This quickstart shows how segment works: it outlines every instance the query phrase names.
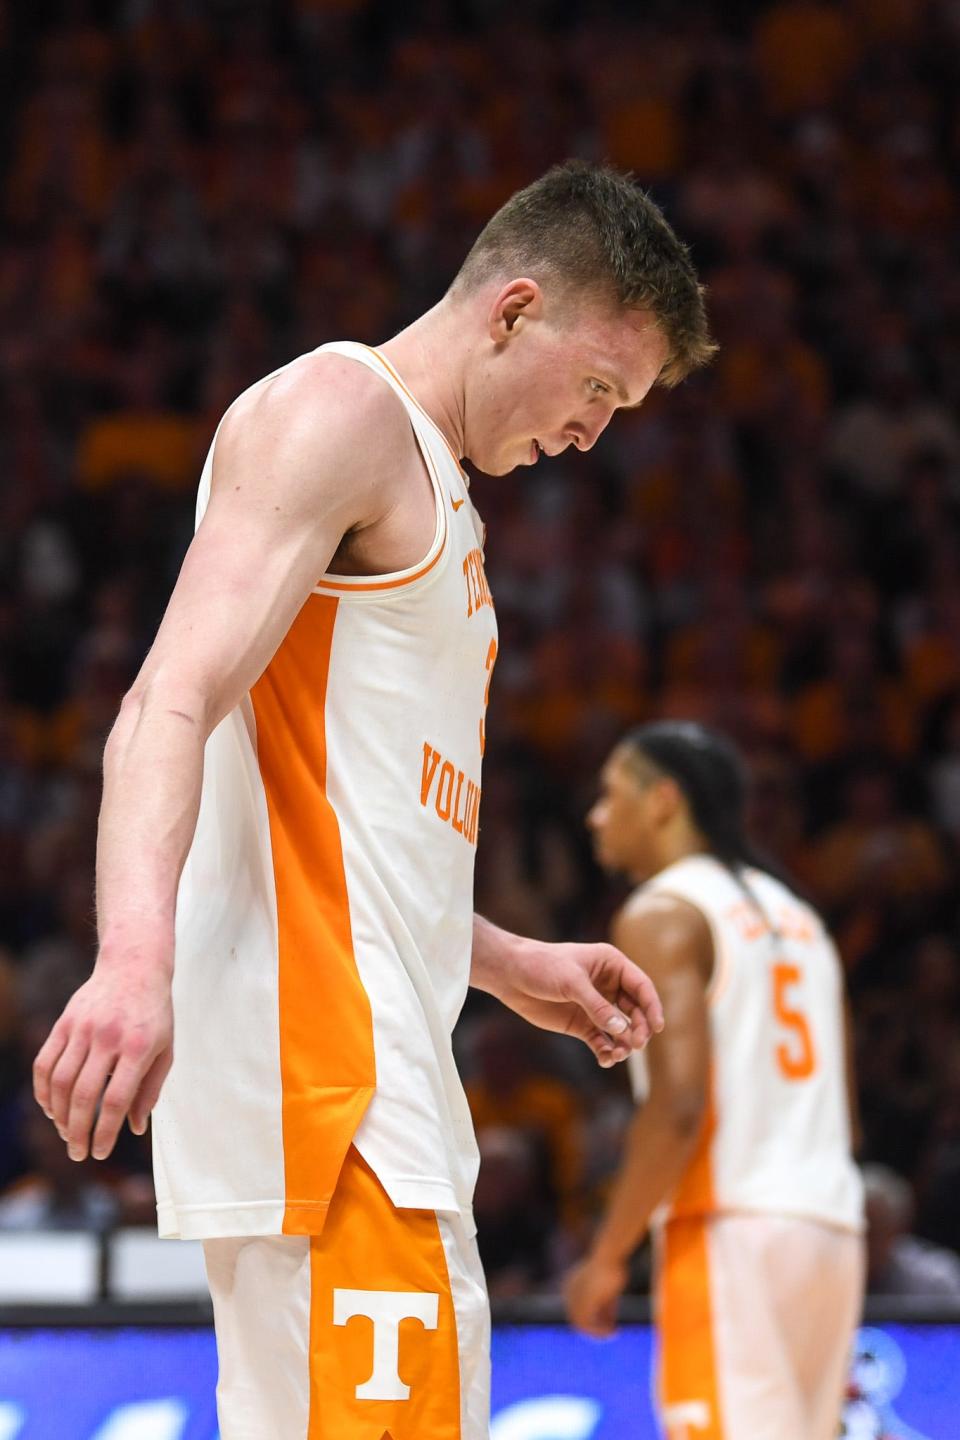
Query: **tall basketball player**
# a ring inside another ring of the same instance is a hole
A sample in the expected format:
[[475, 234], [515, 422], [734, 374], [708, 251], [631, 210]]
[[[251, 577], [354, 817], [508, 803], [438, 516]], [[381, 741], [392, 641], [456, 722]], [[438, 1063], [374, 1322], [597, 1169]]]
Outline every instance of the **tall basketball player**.
[[851, 1124], [842, 976], [834, 946], [815, 912], [756, 862], [744, 834], [744, 772], [731, 744], [696, 724], [661, 723], [633, 731], [610, 756], [589, 821], [601, 863], [642, 883], [616, 917], [612, 938], [630, 956], [642, 957], [662, 996], [667, 1027], [631, 1065], [641, 1105], [632, 1124], [622, 1165], [588, 1257], [567, 1277], [567, 1309], [573, 1324], [590, 1334], [610, 1334], [630, 1254], [652, 1224], [655, 1243], [655, 1314], [659, 1343], [658, 1403], [667, 1440], [832, 1440], [838, 1432], [845, 1376], [863, 1288], [862, 1186], [851, 1155]]
[[139, 1133], [157, 1104], [154, 1145], [160, 1233], [204, 1241], [218, 1336], [222, 1440], [478, 1440], [487, 1434], [487, 1307], [470, 1218], [477, 1150], [449, 1039], [469, 983], [491, 992], [535, 1024], [579, 1035], [605, 1065], [623, 1059], [663, 1023], [654, 988], [634, 963], [611, 946], [543, 945], [502, 932], [471, 913], [486, 711], [498, 640], [479, 523], [459, 457], [498, 474], [569, 448], [590, 449], [619, 406], [638, 406], [655, 383], [674, 384], [712, 353], [700, 290], [685, 250], [654, 205], [619, 173], [570, 163], [516, 194], [484, 229], [446, 296], [378, 351], [351, 342], [326, 345], [257, 383], [234, 403], [219, 426], [200, 482], [196, 533], [156, 639], [108, 740], [98, 853], [99, 956], [92, 976], [67, 1006], [35, 1062], [35, 1093], [76, 1157], [108, 1155], [125, 1116]]

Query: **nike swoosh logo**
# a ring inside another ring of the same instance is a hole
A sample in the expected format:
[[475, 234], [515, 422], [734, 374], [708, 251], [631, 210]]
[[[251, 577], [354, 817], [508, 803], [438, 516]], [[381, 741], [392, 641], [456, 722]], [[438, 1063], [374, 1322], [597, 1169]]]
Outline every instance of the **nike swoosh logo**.
[[463, 498], [458, 500], [454, 499], [451, 494], [451, 501], [452, 507], [455, 512], [458, 511], [465, 502]]

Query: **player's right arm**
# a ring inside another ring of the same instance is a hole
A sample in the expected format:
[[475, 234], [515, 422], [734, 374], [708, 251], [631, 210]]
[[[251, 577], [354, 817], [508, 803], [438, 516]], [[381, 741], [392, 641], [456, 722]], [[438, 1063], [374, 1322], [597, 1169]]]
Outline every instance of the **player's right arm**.
[[213, 729], [260, 677], [346, 532], [376, 523], [390, 508], [381, 466], [373, 464], [370, 445], [357, 445], [359, 426], [382, 425], [388, 441], [399, 410], [386, 388], [347, 359], [313, 356], [245, 396], [228, 414], [218, 435], [210, 502], [185, 559], [155, 641], [123, 704], [106, 746], [97, 853], [98, 958], [88, 981], [74, 994], [35, 1060], [34, 1085], [37, 1101], [58, 1127], [73, 1159], [109, 1154], [125, 1117], [142, 1134], [172, 1060], [171, 986], [177, 885], [195, 830], [201, 791], [204, 744]]

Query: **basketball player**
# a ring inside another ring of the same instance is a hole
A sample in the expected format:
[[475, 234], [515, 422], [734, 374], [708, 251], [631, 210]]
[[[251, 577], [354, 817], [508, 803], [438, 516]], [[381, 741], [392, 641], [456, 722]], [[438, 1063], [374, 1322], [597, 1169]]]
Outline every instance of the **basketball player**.
[[600, 795], [588, 818], [600, 863], [642, 882], [614, 920], [613, 939], [629, 956], [642, 957], [662, 996], [667, 1028], [631, 1065], [641, 1104], [629, 1131], [624, 1160], [588, 1256], [567, 1278], [566, 1297], [570, 1321], [590, 1335], [610, 1334], [631, 1253], [652, 1223], [655, 1243], [655, 1317], [659, 1340], [659, 1408], [667, 1440], [832, 1440], [837, 1435], [847, 1365], [863, 1287], [862, 1188], [851, 1154], [843, 985], [835, 949], [815, 911], [755, 863], [744, 833], [744, 780], [739, 757], [727, 740], [695, 724], [663, 723], [640, 728], [618, 745], [603, 770]]
[[654, 205], [621, 174], [570, 163], [516, 194], [485, 228], [443, 300], [377, 351], [355, 343], [328, 344], [257, 383], [233, 404], [218, 429], [200, 482], [196, 532], [156, 639], [108, 740], [98, 850], [99, 956], [91, 978], [72, 999], [36, 1059], [35, 1092], [76, 1158], [108, 1155], [125, 1116], [139, 1134], [156, 1104], [154, 1150], [160, 1233], [204, 1241], [220, 1354], [219, 1408], [223, 1440], [477, 1440], [488, 1433], [488, 1314], [470, 1218], [477, 1149], [449, 1038], [469, 983], [492, 993], [535, 1024], [578, 1035], [606, 1065], [623, 1059], [663, 1023], [655, 991], [641, 969], [611, 946], [545, 945], [504, 933], [471, 912], [487, 702], [498, 641], [479, 522], [459, 457], [495, 474], [595, 442], [619, 406], [638, 406], [655, 383], [674, 384], [712, 353], [700, 289], [685, 250]]

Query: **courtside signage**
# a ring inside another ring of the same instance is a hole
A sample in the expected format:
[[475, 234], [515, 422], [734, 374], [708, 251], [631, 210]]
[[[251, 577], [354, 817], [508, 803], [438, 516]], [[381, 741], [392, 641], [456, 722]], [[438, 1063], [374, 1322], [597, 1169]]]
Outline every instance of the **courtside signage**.
[[[0, 1440], [218, 1440], [214, 1396], [216, 1357], [212, 1332], [206, 1329], [0, 1330]], [[650, 1327], [636, 1324], [605, 1344], [591, 1342], [559, 1326], [505, 1326], [495, 1329], [492, 1440], [659, 1440], [649, 1401]], [[847, 1440], [943, 1440], [955, 1434], [960, 1405], [960, 1326], [884, 1326], [860, 1331], [845, 1420]], [[690, 1440], [696, 1440], [696, 1422], [690, 1422]]]

